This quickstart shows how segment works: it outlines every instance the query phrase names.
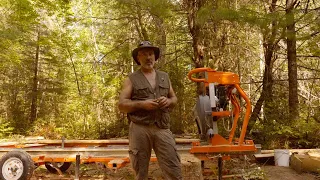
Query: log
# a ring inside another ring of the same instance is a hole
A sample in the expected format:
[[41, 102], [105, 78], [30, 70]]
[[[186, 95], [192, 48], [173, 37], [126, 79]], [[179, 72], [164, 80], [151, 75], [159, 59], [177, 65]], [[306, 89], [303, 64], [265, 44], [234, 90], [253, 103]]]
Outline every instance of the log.
[[293, 156], [292, 154], [290, 161], [291, 159], [291, 165], [289, 165], [299, 173], [306, 172], [310, 172], [319, 173], [320, 167], [320, 159], [312, 157], [313, 156], [307, 155], [294, 154]]
[[201, 160], [200, 160], [193, 155], [191, 154], [183, 154], [185, 155], [181, 156], [181, 161], [182, 169], [183, 179], [194, 180], [202, 180], [203, 178], [201, 164]]

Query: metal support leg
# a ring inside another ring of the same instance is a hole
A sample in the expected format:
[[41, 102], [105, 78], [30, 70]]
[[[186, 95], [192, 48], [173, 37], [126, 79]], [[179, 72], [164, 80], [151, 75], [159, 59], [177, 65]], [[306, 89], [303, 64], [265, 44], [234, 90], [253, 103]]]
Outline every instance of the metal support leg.
[[219, 156], [218, 159], [218, 179], [221, 180], [222, 180], [222, 173], [223, 163], [222, 156]]
[[201, 160], [201, 167], [203, 171], [204, 169], [204, 164], [205, 166], [204, 162], [205, 164], [204, 160]]
[[75, 174], [75, 180], [79, 180], [79, 175], [80, 161], [80, 155], [76, 155], [76, 159]]

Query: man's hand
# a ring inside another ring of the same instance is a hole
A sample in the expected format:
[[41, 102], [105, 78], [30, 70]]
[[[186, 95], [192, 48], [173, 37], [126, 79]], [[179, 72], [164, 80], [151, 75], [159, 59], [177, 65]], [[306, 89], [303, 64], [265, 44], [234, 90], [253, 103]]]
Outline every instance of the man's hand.
[[159, 103], [152, 99], [149, 99], [141, 102], [142, 104], [143, 109], [148, 110], [154, 110], [159, 108]]
[[171, 100], [169, 98], [162, 96], [160, 98], [156, 99], [156, 102], [158, 102], [158, 106], [160, 109], [164, 109], [169, 107], [171, 103]]

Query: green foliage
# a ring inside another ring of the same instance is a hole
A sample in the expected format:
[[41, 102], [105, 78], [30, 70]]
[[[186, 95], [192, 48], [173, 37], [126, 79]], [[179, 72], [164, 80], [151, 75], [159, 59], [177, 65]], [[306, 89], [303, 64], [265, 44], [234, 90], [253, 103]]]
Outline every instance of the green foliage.
[[[287, 94], [278, 93], [281, 90], [276, 90], [274, 96], [275, 96], [274, 101], [269, 104], [270, 109], [265, 108], [264, 112], [260, 118], [261, 120], [257, 121], [254, 128], [255, 133], [255, 143], [263, 144], [263, 148], [269, 149], [282, 148], [317, 148], [319, 145], [318, 140], [319, 142], [319, 123], [310, 117], [310, 107], [306, 104], [301, 104], [300, 107], [301, 107], [300, 112], [301, 112], [300, 117], [297, 121], [292, 121], [289, 117], [289, 113], [286, 107], [286, 98]], [[275, 86], [275, 89], [279, 88], [279, 86]]]
[[40, 136], [45, 138], [46, 139], [61, 139], [62, 135], [60, 129], [56, 127], [56, 123], [52, 120], [48, 121], [48, 120], [41, 119], [39, 118], [34, 124], [33, 128], [28, 134], [32, 135], [33, 136]]
[[13, 132], [14, 128], [12, 127], [11, 127], [9, 122], [4, 122], [4, 120], [0, 118], [0, 139], [1, 139], [5, 138], [11, 135], [14, 131]]
[[223, 21], [227, 21], [239, 23], [243, 25], [248, 24], [251, 26], [256, 26], [262, 29], [267, 29], [269, 25], [273, 21], [278, 21], [280, 26], [285, 27], [286, 23], [285, 21], [283, 12], [278, 12], [278, 11], [270, 13], [265, 13], [256, 11], [252, 9], [249, 9], [245, 7], [242, 7], [237, 10], [229, 8], [230, 7], [221, 7], [215, 8], [212, 6], [204, 6], [198, 13], [198, 21], [202, 24], [211, 20], [215, 22]]
[[171, 3], [169, 0], [152, 0], [146, 1], [142, 0], [141, 2], [142, 6], [143, 6], [153, 14], [160, 18], [164, 18], [172, 15]]

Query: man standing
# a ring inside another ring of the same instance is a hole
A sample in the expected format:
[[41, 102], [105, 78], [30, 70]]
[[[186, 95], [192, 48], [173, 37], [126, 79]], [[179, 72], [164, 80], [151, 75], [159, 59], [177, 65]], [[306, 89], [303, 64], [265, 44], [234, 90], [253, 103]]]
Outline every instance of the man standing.
[[155, 61], [160, 57], [160, 49], [154, 46], [148, 41], [142, 41], [137, 48], [132, 51], [133, 58], [138, 65], [140, 65], [140, 69], [133, 73], [124, 81], [123, 88], [120, 94], [119, 105], [120, 111], [128, 114], [128, 118], [131, 122], [129, 128], [129, 154], [131, 163], [136, 175], [136, 179], [143, 180], [148, 178], [148, 171], [150, 158], [152, 149], [153, 149], [157, 157], [159, 165], [163, 172], [166, 179], [182, 179], [180, 159], [175, 147], [175, 141], [169, 127], [170, 116], [169, 111], [177, 102], [177, 98], [173, 90], [168, 74], [154, 69]]

